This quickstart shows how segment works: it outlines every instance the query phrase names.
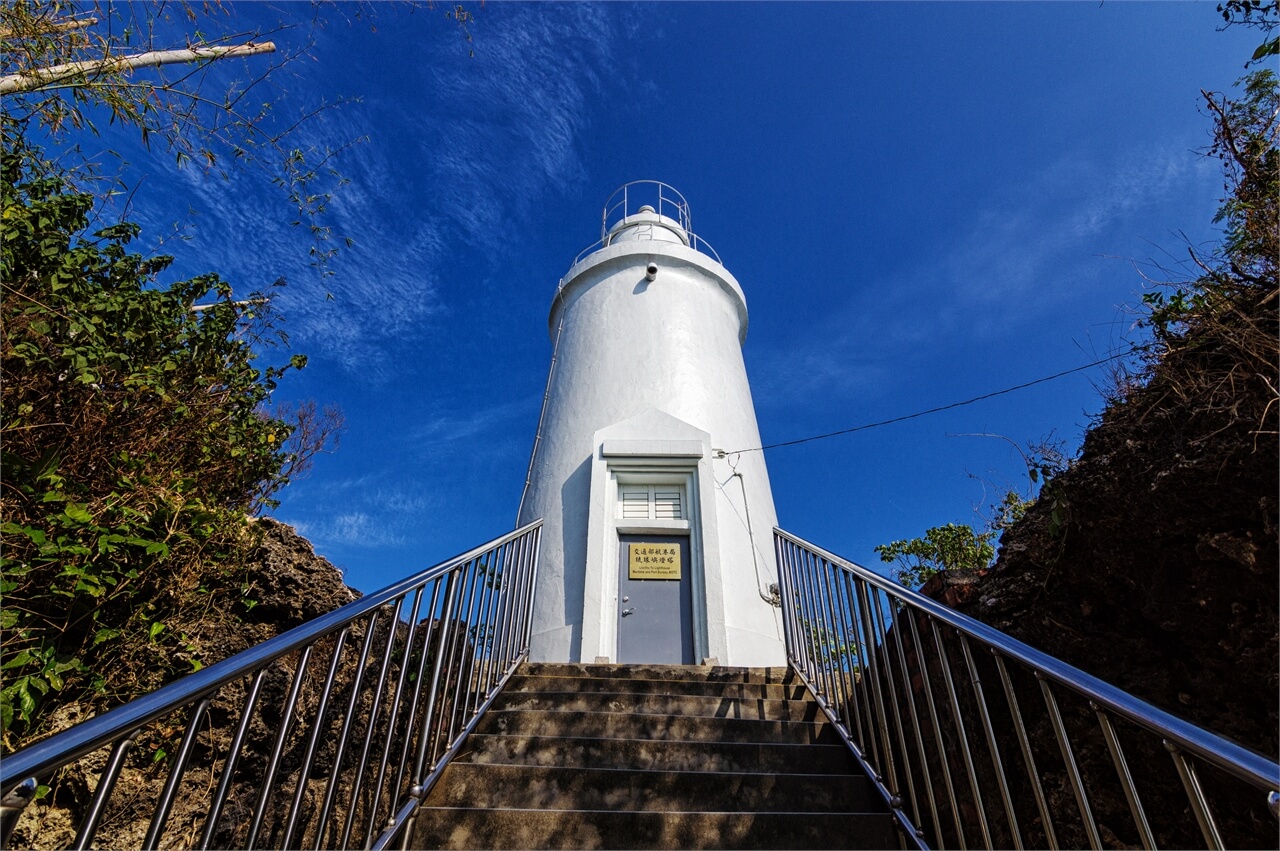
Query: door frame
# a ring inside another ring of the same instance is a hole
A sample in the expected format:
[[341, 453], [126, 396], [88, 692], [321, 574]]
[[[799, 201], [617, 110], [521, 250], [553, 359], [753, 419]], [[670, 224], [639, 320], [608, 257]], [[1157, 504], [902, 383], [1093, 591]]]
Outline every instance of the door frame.
[[[610, 615], [601, 619], [600, 647], [610, 649], [606, 655], [612, 660], [618, 659], [618, 618], [621, 605], [619, 591], [620, 535], [660, 535], [687, 536], [689, 540], [693, 644], [695, 661], [707, 657], [705, 576], [701, 549], [701, 529], [698, 520], [700, 501], [697, 486], [697, 471], [693, 466], [647, 463], [638, 459], [630, 459], [621, 463], [610, 463], [606, 503], [608, 507], [609, 526], [604, 554], [605, 564], [613, 567], [601, 571], [601, 599], [613, 603], [600, 607]], [[681, 486], [684, 494], [683, 519], [624, 519], [620, 517], [619, 484], [644, 485], [660, 484]]]
[[[661, 539], [658, 543], [669, 542], [673, 539], [680, 542], [680, 547], [688, 554], [684, 569], [688, 572], [678, 581], [676, 621], [683, 628], [685, 599], [683, 594], [688, 593], [687, 605], [690, 618], [689, 623], [688, 645], [681, 639], [681, 657], [687, 651], [690, 658], [674, 662], [650, 659], [630, 664], [695, 664], [702, 657], [698, 656], [697, 628], [693, 618], [696, 577], [692, 568], [692, 550], [691, 539], [685, 530], [665, 530], [660, 533], [652, 531], [632, 532], [621, 528], [618, 532], [617, 568], [614, 572], [614, 580], [618, 587], [619, 603], [614, 620], [615, 640], [613, 660], [621, 662], [622, 658], [623, 609], [637, 603], [636, 597], [627, 603], [621, 596], [623, 576], [628, 564], [624, 551], [624, 547], [656, 538]], [[631, 593], [638, 594], [639, 590], [633, 583]], [[666, 615], [671, 613], [664, 608], [660, 608]], [[623, 536], [634, 540], [622, 541]], [[647, 602], [654, 602], [651, 596]]]
[[[686, 529], [690, 540], [695, 660], [727, 659], [728, 647], [721, 557], [718, 541], [717, 498], [709, 434], [661, 411], [650, 409], [595, 432], [590, 463], [590, 494], [585, 545], [585, 572], [581, 602], [573, 601], [581, 614], [581, 631], [574, 642], [577, 660], [586, 663], [616, 661], [618, 605], [618, 531], [668, 535]], [[688, 505], [684, 520], [623, 520], [619, 517], [617, 475], [664, 477], [666, 481], [683, 484]]]

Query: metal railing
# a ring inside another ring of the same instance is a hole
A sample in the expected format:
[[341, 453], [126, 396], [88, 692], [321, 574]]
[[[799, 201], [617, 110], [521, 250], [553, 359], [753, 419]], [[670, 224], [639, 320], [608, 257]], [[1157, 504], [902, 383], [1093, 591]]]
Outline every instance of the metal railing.
[[[695, 250], [713, 259], [718, 263], [723, 264], [718, 254], [710, 244], [696, 234], [689, 232], [690, 247]], [[570, 265], [570, 273], [566, 273], [566, 279], [573, 278], [572, 269], [588, 256], [606, 247], [611, 243], [607, 238], [591, 244], [578, 253]], [[666, 244], [677, 245], [680, 243], [663, 243]]]
[[604, 205], [602, 216], [601, 239], [606, 240], [612, 228], [645, 205], [651, 206], [657, 214], [673, 220], [687, 233], [692, 233], [690, 206], [683, 195], [673, 187], [660, 181], [652, 180], [637, 180], [624, 184], [614, 191]]
[[[413, 815], [462, 742], [527, 652], [541, 528], [540, 520], [347, 605], [136, 700], [5, 758], [0, 766], [0, 792], [12, 802], [39, 782], [51, 786], [50, 807], [82, 794], [73, 848], [103, 847], [296, 848], [383, 848], [411, 842]], [[7, 846], [19, 809], [8, 806], [3, 837]], [[35, 836], [34, 845], [49, 845], [54, 838]]]
[[1280, 765], [1151, 706], [1102, 681], [900, 585], [775, 528], [789, 659], [884, 797], [909, 842], [920, 848], [1275, 847]]
[[589, 255], [611, 244], [613, 228], [646, 205], [653, 207], [656, 214], [674, 221], [688, 238], [689, 247], [712, 258], [723, 265], [718, 254], [711, 245], [697, 235], [692, 229], [690, 209], [688, 203], [680, 192], [667, 184], [653, 180], [640, 180], [627, 183], [615, 190], [605, 203], [602, 214], [601, 238], [578, 253], [570, 265], [571, 269]]

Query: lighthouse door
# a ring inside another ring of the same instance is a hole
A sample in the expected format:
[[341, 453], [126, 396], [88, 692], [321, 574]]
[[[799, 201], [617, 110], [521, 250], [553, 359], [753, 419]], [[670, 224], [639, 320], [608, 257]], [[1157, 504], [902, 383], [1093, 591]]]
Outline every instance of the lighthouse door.
[[693, 620], [691, 592], [692, 582], [688, 536], [645, 534], [619, 534], [619, 600], [617, 661], [621, 663], [694, 664]]

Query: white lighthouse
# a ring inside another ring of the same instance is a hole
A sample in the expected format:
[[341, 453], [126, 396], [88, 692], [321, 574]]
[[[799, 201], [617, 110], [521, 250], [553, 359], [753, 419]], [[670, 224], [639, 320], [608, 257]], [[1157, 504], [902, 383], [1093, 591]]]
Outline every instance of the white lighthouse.
[[688, 203], [673, 188], [650, 180], [622, 186], [605, 204], [600, 241], [580, 254], [557, 288], [548, 319], [554, 355], [518, 522], [543, 518], [542, 547], [532, 627], [531, 658], [537, 661], [700, 664], [712, 660], [724, 665], [753, 666], [786, 664], [771, 530], [777, 523], [763, 452], [731, 453], [761, 445], [741, 348], [747, 332], [747, 309], [742, 289], [711, 248], [692, 232]]

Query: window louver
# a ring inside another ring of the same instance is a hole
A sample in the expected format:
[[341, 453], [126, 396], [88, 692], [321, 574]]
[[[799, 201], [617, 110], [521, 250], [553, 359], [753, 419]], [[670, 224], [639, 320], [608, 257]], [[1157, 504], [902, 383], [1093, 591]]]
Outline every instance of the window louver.
[[682, 519], [681, 495], [679, 491], [655, 491], [654, 507], [656, 519]]
[[619, 488], [620, 516], [624, 519], [684, 519], [683, 502], [683, 489], [676, 487], [657, 485], [647, 486], [624, 486]]
[[624, 490], [621, 495], [622, 509], [622, 518], [627, 519], [646, 519], [650, 517], [649, 488], [637, 489]]

